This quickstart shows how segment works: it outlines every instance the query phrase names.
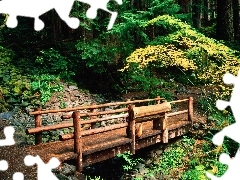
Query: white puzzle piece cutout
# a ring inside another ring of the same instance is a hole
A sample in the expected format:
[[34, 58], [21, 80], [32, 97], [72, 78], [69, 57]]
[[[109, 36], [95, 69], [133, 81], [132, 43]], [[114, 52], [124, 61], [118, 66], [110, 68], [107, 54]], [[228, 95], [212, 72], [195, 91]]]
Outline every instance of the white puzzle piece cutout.
[[221, 100], [216, 101], [216, 105], [219, 110], [223, 110], [228, 106], [230, 106], [232, 110], [232, 112], [235, 118], [235, 123], [232, 124], [224, 128], [219, 132], [215, 135], [214, 134], [213, 140], [212, 140], [215, 145], [221, 145], [223, 142], [225, 136], [229, 137], [230, 138], [239, 143], [240, 143], [240, 137], [239, 133], [240, 127], [240, 111], [238, 103], [240, 99], [240, 71], [238, 72], [238, 76], [236, 77], [229, 73], [226, 73], [223, 78], [224, 83], [227, 84], [233, 84], [234, 86], [231, 97], [229, 102]]
[[[44, 22], [38, 18], [40, 16], [53, 9], [54, 9], [62, 20], [66, 22], [67, 25], [73, 29], [78, 28], [80, 22], [78, 18], [70, 17], [69, 16], [72, 9], [73, 3], [74, 5], [75, 0], [0, 0], [0, 13], [9, 14], [6, 24], [9, 28], [14, 28], [18, 25], [17, 16], [20, 16], [34, 18], [34, 28], [37, 32], [44, 28]], [[112, 28], [117, 16], [117, 12], [113, 12], [107, 9], [107, 5], [110, 0], [77, 0], [80, 2], [86, 3], [91, 6], [86, 14], [88, 18], [92, 19], [96, 18], [98, 8], [108, 12], [112, 15], [108, 26], [108, 30], [112, 29]], [[115, 0], [120, 5], [122, 4], [122, 0]]]
[[0, 171], [6, 171], [8, 168], [8, 162], [5, 160], [0, 160]]
[[[109, 22], [107, 30], [108, 30], [112, 29], [113, 25], [114, 24], [118, 14], [117, 12], [110, 11], [107, 7], [107, 5], [110, 0], [96, 0], [98, 1], [94, 0], [77, 0], [77, 1], [85, 3], [90, 5], [91, 7], [87, 10], [86, 15], [89, 19], [95, 19], [97, 15], [97, 10], [100, 9], [105, 11], [111, 14], [112, 15], [110, 19], [110, 22]], [[120, 5], [122, 5], [122, 0], [116, 0], [116, 2]]]
[[15, 130], [12, 126], [8, 126], [4, 128], [4, 132], [5, 138], [6, 139], [0, 140], [0, 147], [3, 146], [10, 146], [15, 144], [14, 135]]
[[[12, 126], [8, 126], [4, 128], [4, 131], [5, 139], [0, 140], [0, 147], [3, 146], [10, 146], [15, 144], [14, 135], [15, 130]], [[8, 168], [8, 162], [5, 160], [0, 160], [0, 171], [6, 171]]]
[[38, 180], [45, 180], [49, 179], [54, 180], [58, 180], [58, 178], [53, 174], [51, 170], [58, 167], [60, 165], [60, 161], [56, 158], [55, 157], [51, 158], [49, 162], [46, 165], [38, 155], [34, 157], [35, 156], [28, 155], [24, 158], [24, 162], [26, 166], [34, 166], [32, 165], [37, 164], [37, 176]]
[[13, 180], [24, 180], [24, 175], [20, 172], [15, 172], [13, 175]]
[[240, 150], [239, 148], [234, 158], [231, 159], [229, 155], [225, 153], [222, 153], [219, 158], [219, 161], [224, 164], [228, 165], [228, 168], [226, 172], [220, 177], [215, 176], [208, 172], [206, 172], [207, 177], [211, 179], [212, 180], [239, 180], [240, 178], [240, 169], [239, 171], [240, 163]]
[[79, 24], [79, 19], [73, 17], [69, 17], [70, 12], [72, 8], [74, 1], [75, 0], [4, 0], [0, 1], [0, 13], [4, 13], [9, 14], [9, 16], [6, 23], [8, 27], [13, 28], [14, 28], [18, 25], [17, 16], [20, 16], [34, 18], [34, 29], [37, 31], [41, 30], [44, 28], [44, 24], [42, 20], [39, 19], [39, 16], [43, 15], [45, 13], [53, 9], [55, 9], [55, 10], [61, 19], [66, 22], [68, 26], [74, 29], [78, 28]]
[[[231, 96], [230, 100], [229, 102], [222, 100], [217, 100], [216, 105], [219, 110], [223, 110], [227, 107], [230, 106], [236, 122], [224, 128], [219, 132], [214, 135], [212, 141], [215, 145], [222, 145], [224, 140], [224, 136], [228, 137], [237, 142], [240, 143], [240, 133], [239, 135], [240, 127], [240, 112], [238, 103], [240, 98], [240, 70], [237, 77], [229, 73], [226, 73], [223, 78], [224, 83], [227, 84], [233, 84], [234, 86]], [[206, 172], [207, 177], [208, 177], [212, 180], [219, 180], [217, 179], [226, 180], [230, 180], [228, 179], [235, 180], [240, 179], [240, 173], [239, 169], [240, 165], [240, 147], [237, 152], [235, 158], [231, 159], [228, 154], [222, 153], [219, 158], [219, 161], [224, 164], [228, 165], [228, 168], [224, 175], [220, 176], [222, 177], [217, 177], [212, 174], [208, 172]]]

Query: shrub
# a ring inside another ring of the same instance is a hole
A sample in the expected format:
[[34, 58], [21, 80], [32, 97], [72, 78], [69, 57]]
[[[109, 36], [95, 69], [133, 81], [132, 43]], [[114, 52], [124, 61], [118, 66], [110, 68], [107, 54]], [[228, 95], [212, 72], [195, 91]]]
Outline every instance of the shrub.
[[[189, 25], [169, 15], [161, 15], [149, 21], [142, 26], [146, 27], [155, 24], [165, 29], [168, 34], [163, 36], [158, 36], [144, 48], [140, 48], [131, 53], [129, 57], [127, 57], [125, 67], [121, 71], [132, 73], [137, 69], [140, 71], [146, 71], [153, 66], [155, 67], [155, 71], [158, 69], [166, 69], [170, 67], [175, 67], [188, 74], [191, 74], [195, 81], [195, 85], [219, 85], [220, 92], [216, 95], [219, 97], [229, 95], [230, 88], [222, 86], [222, 77], [227, 72], [232, 73], [236, 75], [240, 66], [239, 58], [236, 51], [231, 49], [222, 43], [213, 39], [207, 37], [200, 33]], [[180, 77], [182, 74], [178, 74]]]

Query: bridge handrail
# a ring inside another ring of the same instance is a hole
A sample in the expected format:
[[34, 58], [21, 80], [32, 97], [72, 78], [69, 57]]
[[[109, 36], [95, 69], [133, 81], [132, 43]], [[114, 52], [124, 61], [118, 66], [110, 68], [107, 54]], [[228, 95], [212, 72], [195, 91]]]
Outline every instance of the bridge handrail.
[[[123, 105], [127, 106], [129, 104], [133, 104], [137, 103], [154, 101], [161, 102], [159, 101], [164, 99], [165, 98], [160, 98], [160, 96], [156, 96], [158, 97], [152, 99], [136, 100], [132, 101], [129, 99], [128, 98], [126, 102], [121, 102], [107, 103], [98, 105], [92, 104], [94, 105], [83, 106], [72, 108], [46, 110], [42, 110], [39, 108], [34, 108], [36, 109], [28, 114], [36, 116], [35, 117], [35, 130], [34, 128], [30, 129], [27, 129], [26, 132], [28, 134], [35, 133], [35, 144], [41, 144], [42, 142], [42, 132], [45, 131], [51, 130], [64, 128], [68, 126], [69, 127], [73, 126], [71, 125], [73, 124], [69, 124], [57, 125], [47, 126], [46, 128], [42, 128], [42, 122], [41, 115], [44, 114], [52, 113], [65, 112], [69, 112], [79, 110], [89, 109], [92, 111], [89, 113], [82, 113], [81, 117], [82, 116], [92, 115], [91, 116], [91, 120], [94, 119], [96, 119], [96, 114], [94, 114], [97, 107], [98, 108], [106, 107], [110, 106]], [[68, 119], [72, 118], [72, 114], [70, 115], [64, 115], [63, 114], [62, 119]], [[95, 128], [96, 126], [96, 122], [91, 124], [91, 128]], [[120, 111], [122, 110], [118, 110], [116, 111]], [[114, 111], [111, 113], [115, 113]], [[122, 109], [125, 110], [127, 109]]]
[[[63, 140], [73, 138], [74, 140], [74, 153], [77, 154], [77, 171], [81, 173], [83, 165], [82, 163], [83, 151], [83, 141], [82, 137], [84, 136], [96, 134], [116, 129], [123, 128], [127, 127], [126, 132], [127, 136], [130, 140], [130, 149], [131, 153], [135, 154], [136, 142], [135, 125], [142, 122], [149, 121], [153, 121], [153, 127], [152, 129], [162, 133], [161, 138], [163, 143], [168, 143], [168, 133], [167, 118], [173, 116], [181, 114], [186, 113], [188, 114], [188, 118], [189, 124], [193, 124], [193, 100], [192, 96], [187, 99], [179, 100], [168, 102], [164, 102], [160, 105], [160, 100], [164, 99], [159, 97], [152, 99], [139, 100], [123, 102], [111, 103], [96, 105], [84, 106], [76, 108], [69, 108], [57, 110], [47, 110], [43, 111], [38, 108], [33, 112], [29, 113], [35, 116], [35, 128], [27, 129], [26, 132], [27, 134], [31, 134], [35, 133], [35, 145], [42, 143], [42, 132], [57, 129], [70, 127], [74, 126], [74, 133], [70, 134], [62, 135], [61, 137]], [[73, 118], [73, 122], [57, 124], [56, 125], [42, 126], [41, 119], [41, 114], [62, 112], [66, 112], [66, 110], [75, 111], [70, 115], [66, 115], [61, 119], [66, 119]], [[98, 122], [118, 118], [127, 118], [127, 122], [125, 122], [104, 127], [100, 127], [96, 128], [96, 123]], [[171, 104], [185, 102], [188, 101], [188, 109], [175, 112], [170, 112], [171, 108]], [[119, 109], [109, 110], [105, 111], [103, 110], [96, 112], [96, 109], [109, 106], [113, 106], [115, 105], [126, 105], [126, 109], [121, 107]], [[135, 107], [134, 103], [146, 102], [153, 101], [153, 100], [157, 101], [155, 105]], [[91, 129], [85, 130], [81, 129], [83, 124], [91, 124]], [[76, 110], [89, 109], [91, 112], [80, 112]], [[111, 116], [103, 117], [96, 117], [102, 115], [108, 115], [111, 114]], [[83, 117], [90, 117], [90, 120], [84, 120]], [[117, 115], [114, 113], [118, 113]]]
[[[97, 122], [124, 117], [124, 118], [128, 117], [128, 113], [115, 115], [111, 116], [98, 118], [95, 116], [100, 115], [119, 113], [123, 113], [128, 111], [128, 108], [123, 108], [114, 110], [106, 111], [94, 112], [95, 108], [99, 108], [108, 106], [128, 104], [132, 104], [142, 102], [148, 102], [154, 100], [155, 100], [157, 104], [160, 104], [160, 100], [164, 99], [159, 97], [152, 99], [139, 100], [131, 101], [129, 100], [126, 102], [108, 103], [100, 105], [94, 105], [79, 107], [82, 109], [87, 107], [87, 108], [92, 110], [92, 112], [86, 113], [80, 113], [79, 111], [79, 118], [89, 116], [91, 120], [87, 120], [81, 121], [81, 124], [90, 124], [92, 125], [92, 129], [94, 129], [94, 124], [96, 125]], [[29, 114], [34, 114], [35, 118], [35, 128], [26, 129], [26, 133], [29, 134], [34, 134], [35, 132], [35, 144], [39, 144], [42, 143], [42, 132], [46, 131], [59, 129], [64, 128], [72, 127], [74, 126], [73, 122], [64, 123], [52, 125], [44, 126], [42, 126], [41, 117], [42, 112], [53, 112], [53, 110], [49, 110], [41, 111], [39, 109], [35, 109], [37, 110]], [[180, 114], [189, 112], [188, 115], [188, 120], [192, 122], [193, 113], [192, 112], [192, 99], [191, 97], [187, 99], [167, 102], [171, 104], [176, 103], [187, 101], [189, 101], [189, 105], [188, 110], [178, 111], [179, 112], [167, 113], [165, 114], [166, 118]], [[69, 135], [64, 135], [60, 136], [60, 139], [66, 139], [73, 138], [73, 134], [67, 134]], [[71, 115], [67, 115], [68, 117], [66, 118], [73, 118], [72, 114]], [[71, 109], [80, 109], [78, 108], [67, 108], [68, 110]], [[59, 112], [58, 110], [54, 110], [54, 112]], [[142, 120], [145, 121], [149, 121], [147, 120]], [[151, 114], [154, 115], [154, 113]]]
[[164, 100], [164, 98], [157, 97], [157, 98], [150, 99], [138, 100], [129, 101], [123, 102], [118, 102], [108, 103], [96, 105], [91, 105], [83, 106], [72, 108], [57, 109], [47, 110], [42, 110], [36, 109], [36, 110], [29, 113], [31, 115], [38, 115], [51, 113], [66, 112], [74, 111], [79, 110], [89, 109], [93, 109], [105, 107], [111, 106], [122, 105], [132, 104], [137, 103], [148, 102], [153, 101]]

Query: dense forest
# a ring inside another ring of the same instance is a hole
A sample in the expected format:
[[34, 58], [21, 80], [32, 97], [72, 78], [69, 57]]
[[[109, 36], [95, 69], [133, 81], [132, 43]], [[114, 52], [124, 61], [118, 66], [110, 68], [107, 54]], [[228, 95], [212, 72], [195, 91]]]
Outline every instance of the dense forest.
[[[99, 93], [111, 99], [120, 97], [124, 94], [132, 92], [145, 92], [147, 97], [155, 97], [159, 95], [169, 100], [175, 99], [174, 93], [183, 91], [184, 87], [202, 88], [197, 108], [201, 114], [208, 119], [201, 135], [192, 134], [185, 137], [169, 151], [164, 152], [158, 163], [154, 162], [147, 168], [149, 172], [134, 179], [144, 179], [151, 177], [158, 177], [158, 172], [166, 173], [174, 179], [206, 179], [205, 170], [221, 176], [226, 170], [226, 166], [217, 161], [219, 156], [224, 151], [234, 157], [238, 144], [228, 138], [221, 147], [214, 146], [211, 141], [212, 135], [226, 126], [234, 122], [234, 118], [230, 109], [222, 112], [215, 108], [216, 99], [229, 99], [232, 87], [225, 85], [222, 81], [223, 75], [227, 72], [237, 75], [240, 65], [240, 11], [239, 0], [123, 0], [122, 6], [113, 0], [108, 3], [109, 10], [119, 12], [112, 30], [107, 30], [110, 14], [102, 10], [98, 10], [97, 18], [93, 19], [86, 18], [86, 12], [90, 6], [86, 4], [75, 1], [70, 16], [80, 18], [79, 28], [71, 29], [65, 22], [61, 20], [56, 12], [52, 10], [39, 17], [45, 24], [44, 30], [34, 31], [34, 22], [32, 18], [18, 17], [18, 27], [11, 29], [6, 24], [9, 14], [0, 14], [0, 112], [12, 111], [16, 105], [24, 106], [29, 104], [42, 107], [50, 98], [54, 92], [62, 90], [60, 83], [76, 84], [79, 88], [86, 89], [93, 93]], [[134, 173], [136, 169], [134, 165], [138, 160], [126, 153], [124, 157], [129, 160], [130, 164], [124, 165], [126, 173]], [[184, 159], [191, 152], [192, 159]]]

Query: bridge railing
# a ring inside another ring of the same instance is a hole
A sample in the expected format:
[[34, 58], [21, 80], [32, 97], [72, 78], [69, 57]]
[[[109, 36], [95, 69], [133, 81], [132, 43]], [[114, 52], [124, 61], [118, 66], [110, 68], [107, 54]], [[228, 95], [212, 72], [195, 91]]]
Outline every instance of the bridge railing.
[[[26, 129], [26, 134], [35, 134], [35, 145], [43, 143], [42, 142], [42, 132], [59, 129], [73, 127], [73, 122], [66, 122], [53, 125], [42, 126], [42, 119], [41, 114], [57, 113], [61, 112], [65, 113], [83, 110], [88, 111], [85, 113], [80, 113], [80, 117], [89, 116], [90, 118], [89, 120], [85, 120], [82, 124], [82, 125], [87, 124], [91, 124], [91, 129], [93, 129], [96, 127], [96, 123], [104, 120], [108, 120], [116, 118], [121, 118], [127, 117], [126, 111], [127, 112], [128, 111], [127, 106], [130, 104], [145, 103], [143, 102], [159, 101], [165, 99], [163, 98], [157, 97], [153, 99], [136, 100], [132, 101], [129, 99], [125, 102], [117, 102], [101, 104], [98, 105], [94, 104], [86, 106], [82, 106], [71, 108], [57, 109], [47, 110], [43, 110], [39, 108], [37, 108], [32, 112], [28, 113], [31, 115], [34, 115], [35, 119], [35, 128]], [[122, 108], [114, 110], [105, 111], [99, 112], [97, 112], [98, 109], [103, 108], [109, 107], [110, 106], [124, 106], [127, 108]], [[117, 113], [124, 113], [125, 111], [125, 114], [123, 114], [116, 116], [101, 118], [97, 118], [98, 115], [112, 114]], [[60, 136], [60, 139], [63, 140], [73, 138], [73, 134], [67, 134], [69, 135], [64, 135]], [[64, 120], [68, 119], [73, 118], [73, 114], [68, 114], [61, 117]]]
[[[188, 117], [188, 121], [192, 124], [193, 120], [193, 97], [186, 99], [174, 101], [169, 102], [165, 101], [161, 103], [160, 101], [164, 99], [159, 97], [153, 99], [137, 100], [132, 101], [128, 99], [126, 102], [107, 103], [98, 105], [94, 104], [89, 106], [84, 106], [73, 108], [68, 108], [56, 110], [45, 110], [37, 109], [29, 114], [36, 116], [35, 117], [35, 128], [28, 129], [26, 130], [27, 134], [35, 134], [35, 139], [36, 145], [42, 143], [42, 132], [52, 130], [71, 127], [74, 127], [74, 133], [61, 135], [60, 138], [62, 140], [74, 139], [74, 153], [77, 154], [77, 171], [81, 173], [83, 166], [82, 162], [83, 154], [83, 141], [82, 137], [121, 128], [126, 128], [127, 137], [131, 139], [131, 143], [130, 148], [131, 153], [135, 154], [136, 144], [136, 137], [135, 130], [136, 124], [148, 121], [153, 121], [152, 128], [154, 130], [160, 130], [162, 133], [162, 143], [168, 143], [168, 127], [167, 122], [169, 117], [187, 113]], [[72, 114], [64, 115], [63, 114], [62, 119], [68, 119], [73, 118], [73, 122], [64, 123], [56, 124], [57, 125], [42, 126], [41, 117], [42, 114], [55, 113], [59, 112], [73, 112]], [[103, 127], [97, 127], [97, 123], [109, 120], [117, 119], [119, 118], [126, 118], [126, 121], [121, 123], [111, 125]], [[187, 109], [175, 112], [170, 112], [171, 108], [171, 104], [181, 103], [182, 102], [188, 102], [188, 107]], [[136, 107], [135, 103], [150, 102], [155, 100], [155, 105], [142, 106]], [[100, 108], [105, 108], [111, 106], [122, 106], [115, 109], [107, 110], [103, 110]], [[83, 126], [87, 124], [91, 125], [88, 130], [83, 130]], [[84, 112], [79, 112], [79, 110], [84, 110]]]

